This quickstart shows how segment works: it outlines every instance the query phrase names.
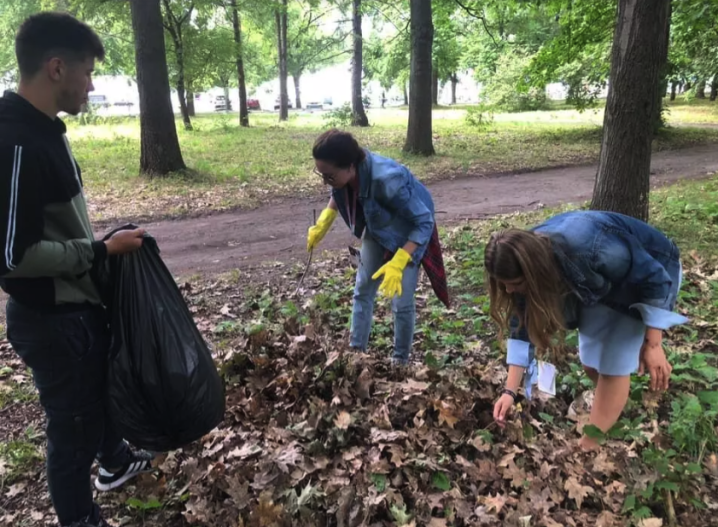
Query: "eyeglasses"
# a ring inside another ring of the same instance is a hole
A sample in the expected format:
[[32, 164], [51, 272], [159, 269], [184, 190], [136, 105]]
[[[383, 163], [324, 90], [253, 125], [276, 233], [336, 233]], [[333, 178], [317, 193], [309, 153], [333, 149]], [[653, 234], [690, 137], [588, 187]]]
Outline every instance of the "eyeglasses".
[[313, 169], [313, 173], [321, 177], [325, 183], [332, 183], [336, 177], [332, 174], [324, 174], [319, 171], [315, 168]]

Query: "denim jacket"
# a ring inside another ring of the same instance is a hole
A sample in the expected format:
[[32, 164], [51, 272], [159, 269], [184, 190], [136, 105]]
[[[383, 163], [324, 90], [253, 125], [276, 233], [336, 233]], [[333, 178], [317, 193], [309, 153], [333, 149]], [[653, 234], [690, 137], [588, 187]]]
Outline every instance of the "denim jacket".
[[[679, 248], [657, 229], [639, 220], [616, 213], [595, 211], [574, 211], [558, 215], [535, 227], [532, 231], [548, 236], [552, 241], [556, 258], [573, 292], [566, 300], [564, 308], [565, 325], [570, 329], [578, 328], [578, 317], [581, 306], [591, 306], [601, 303], [617, 311], [642, 320], [649, 327], [664, 329], [687, 322], [686, 318], [673, 312], [677, 293], [674, 281], [680, 278], [681, 269]], [[526, 367], [533, 363], [533, 347], [529, 342], [527, 331], [519, 322], [518, 317], [513, 317], [508, 345], [508, 364]], [[523, 299], [517, 298], [516, 306], [522, 311]]]
[[[418, 246], [412, 257], [413, 262], [418, 265], [422, 259], [432, 235], [434, 227], [434, 206], [432, 198], [425, 186], [414, 177], [407, 167], [391, 159], [386, 158], [366, 150], [366, 159], [358, 166], [359, 190], [358, 200], [363, 210], [367, 233], [385, 249], [393, 253], [411, 240]], [[332, 189], [332, 196], [344, 220], [350, 228], [354, 228], [351, 223], [346, 202], [346, 193], [344, 189]], [[358, 237], [362, 236], [362, 232], [353, 232]]]

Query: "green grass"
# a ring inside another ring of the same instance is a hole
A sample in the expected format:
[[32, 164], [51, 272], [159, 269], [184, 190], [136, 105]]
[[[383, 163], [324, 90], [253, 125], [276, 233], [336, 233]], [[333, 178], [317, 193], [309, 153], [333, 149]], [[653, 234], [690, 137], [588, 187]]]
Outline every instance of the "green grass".
[[37, 401], [38, 397], [33, 384], [30, 379], [23, 383], [19, 383], [12, 380], [4, 380], [0, 379], [0, 411], [11, 405], [20, 404]]
[[23, 432], [22, 436], [18, 438], [0, 442], [0, 460], [4, 466], [4, 476], [0, 470], [0, 487], [11, 484], [20, 477], [37, 468], [38, 463], [44, 458], [37, 441], [42, 437], [35, 428], [29, 427]]
[[[215, 210], [260, 204], [275, 196], [301, 195], [321, 192], [321, 183], [312, 173], [311, 147], [315, 138], [328, 127], [321, 114], [293, 113], [287, 123], [278, 124], [276, 114], [255, 112], [251, 117], [252, 128], [241, 129], [232, 115], [202, 115], [193, 119], [195, 131], [187, 132], [178, 126], [183, 155], [190, 171], [185, 174], [151, 180], [139, 177], [139, 122], [135, 119], [108, 120], [105, 124], [85, 125], [70, 123], [69, 132], [76, 155], [83, 169], [93, 219], [100, 220], [147, 216], [178, 215], [210, 209]], [[497, 114], [489, 129], [478, 130], [465, 122], [466, 109], [442, 108], [434, 110], [434, 143], [437, 155], [429, 158], [404, 154], [402, 150], [406, 132], [407, 110], [392, 109], [370, 111], [371, 128], [352, 130], [362, 144], [375, 151], [405, 163], [424, 181], [466, 174], [484, 174], [595, 162], [600, 148], [602, 109], [581, 113], [566, 109], [510, 114]], [[718, 142], [718, 129], [669, 128], [656, 139], [654, 149], [659, 150]], [[671, 106], [671, 118], [676, 117], [683, 122], [707, 122], [714, 111], [713, 106], [681, 103]]]

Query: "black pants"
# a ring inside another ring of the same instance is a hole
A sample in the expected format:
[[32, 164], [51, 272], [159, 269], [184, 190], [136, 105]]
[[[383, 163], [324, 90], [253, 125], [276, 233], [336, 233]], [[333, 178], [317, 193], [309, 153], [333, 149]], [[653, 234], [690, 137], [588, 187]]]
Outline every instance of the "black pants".
[[130, 449], [114, 429], [106, 411], [107, 366], [110, 339], [106, 314], [102, 308], [88, 306], [85, 310], [49, 314], [35, 311], [10, 300], [7, 306], [7, 329], [8, 339], [15, 350], [32, 372], [47, 419], [47, 475], [50, 495], [61, 526], [88, 518], [97, 519], [99, 510], [92, 500], [91, 467], [95, 458], [106, 468], [120, 467], [128, 460]]

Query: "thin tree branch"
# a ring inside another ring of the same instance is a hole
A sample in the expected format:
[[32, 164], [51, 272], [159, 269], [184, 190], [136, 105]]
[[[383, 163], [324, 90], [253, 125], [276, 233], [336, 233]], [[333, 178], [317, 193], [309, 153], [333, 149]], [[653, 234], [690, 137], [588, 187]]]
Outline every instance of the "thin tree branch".
[[454, 0], [466, 13], [475, 18], [481, 21], [484, 28], [487, 33], [491, 38], [495, 46], [498, 47], [498, 43], [488, 27], [486, 20], [484, 16], [477, 13], [473, 10], [467, 6], [463, 4], [461, 0]]

